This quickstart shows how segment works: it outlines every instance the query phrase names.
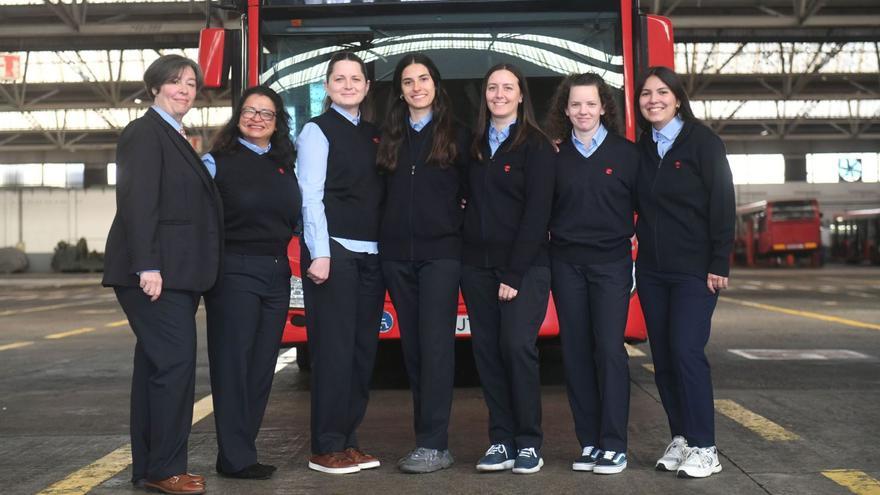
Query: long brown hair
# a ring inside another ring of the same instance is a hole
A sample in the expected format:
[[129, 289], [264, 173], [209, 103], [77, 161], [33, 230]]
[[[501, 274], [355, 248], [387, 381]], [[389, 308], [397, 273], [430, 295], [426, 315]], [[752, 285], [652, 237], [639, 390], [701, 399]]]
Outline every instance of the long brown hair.
[[[670, 68], [663, 66], [654, 66], [649, 68], [639, 81], [635, 95], [637, 104], [647, 79], [652, 76], [659, 78], [672, 92], [680, 103], [677, 113], [685, 122], [699, 122], [692, 110], [689, 103], [689, 98], [683, 82], [680, 76]], [[640, 127], [644, 130], [651, 130], [651, 123], [646, 120], [639, 111], [637, 114], [637, 121]]]
[[439, 71], [431, 59], [422, 53], [406, 54], [398, 63], [393, 74], [393, 81], [388, 106], [386, 122], [383, 126], [383, 136], [378, 149], [377, 160], [380, 169], [391, 171], [396, 170], [400, 147], [411, 126], [408, 124], [409, 108], [402, 94], [402, 73], [408, 67], [415, 64], [420, 64], [426, 67], [435, 87], [435, 95], [432, 104], [432, 119], [434, 128], [431, 146], [426, 162], [446, 168], [455, 160], [457, 154], [449, 96], [443, 87]]
[[619, 134], [616, 105], [610, 88], [601, 76], [594, 73], [585, 73], [583, 74], [572, 74], [564, 78], [558, 87], [551, 101], [550, 109], [546, 117], [544, 129], [548, 136], [554, 140], [565, 140], [571, 135], [573, 127], [570, 119], [565, 113], [568, 103], [572, 86], [592, 86], [596, 87], [601, 104], [605, 112], [600, 118], [600, 122], [612, 133]]
[[526, 79], [520, 69], [513, 64], [499, 63], [489, 69], [483, 79], [481, 87], [480, 106], [474, 132], [474, 139], [471, 145], [471, 153], [477, 160], [483, 160], [482, 145], [488, 138], [488, 128], [489, 116], [486, 92], [488, 81], [492, 74], [501, 70], [509, 71], [516, 77], [522, 97], [522, 101], [517, 108], [517, 123], [511, 140], [505, 149], [514, 149], [522, 144], [532, 135], [537, 135], [546, 141], [547, 138], [543, 131], [538, 127], [534, 112]]

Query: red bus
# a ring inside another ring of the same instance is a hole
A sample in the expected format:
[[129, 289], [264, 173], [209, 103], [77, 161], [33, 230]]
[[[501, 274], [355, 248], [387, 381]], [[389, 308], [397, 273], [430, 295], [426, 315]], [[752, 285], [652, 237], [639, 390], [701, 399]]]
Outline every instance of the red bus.
[[831, 258], [840, 261], [851, 263], [863, 263], [880, 264], [880, 208], [873, 209], [851, 210], [836, 216], [830, 226], [831, 232]]
[[[527, 76], [538, 116], [542, 116], [550, 103], [550, 97], [563, 76], [573, 72], [598, 72], [612, 86], [627, 137], [635, 140], [636, 130], [634, 86], [637, 74], [650, 65], [673, 65], [672, 25], [665, 17], [638, 14], [638, 0], [501, 0], [369, 0], [240, 0], [241, 30], [209, 28], [201, 32], [200, 59], [208, 88], [231, 84], [234, 96], [245, 86], [265, 83], [280, 93], [292, 117], [291, 130], [296, 134], [310, 118], [323, 112], [324, 94], [322, 85], [326, 63], [333, 53], [343, 49], [357, 52], [369, 65], [372, 101], [384, 102], [388, 93], [393, 68], [402, 54], [415, 51], [427, 53], [438, 65], [460, 121], [471, 123], [478, 103], [481, 79], [490, 66], [502, 61], [516, 63]], [[288, 246], [292, 270], [291, 309], [283, 337], [284, 344], [297, 346], [301, 366], [307, 366], [306, 334], [297, 240]], [[647, 336], [636, 289], [633, 289], [626, 336], [632, 342], [644, 341]], [[388, 298], [379, 332], [381, 339], [399, 339], [394, 308]], [[547, 338], [559, 335], [555, 309], [551, 301], [539, 337]], [[471, 333], [465, 305], [460, 301], [456, 335], [463, 339]], [[382, 123], [382, 113], [374, 113], [373, 121]], [[231, 67], [231, 82], [225, 77]]]
[[817, 199], [803, 199], [801, 200], [761, 201], [737, 207], [736, 236], [734, 254], [735, 261], [746, 266], [755, 266], [760, 263], [768, 263], [776, 265], [794, 265], [800, 262], [816, 267], [821, 265], [820, 212]]

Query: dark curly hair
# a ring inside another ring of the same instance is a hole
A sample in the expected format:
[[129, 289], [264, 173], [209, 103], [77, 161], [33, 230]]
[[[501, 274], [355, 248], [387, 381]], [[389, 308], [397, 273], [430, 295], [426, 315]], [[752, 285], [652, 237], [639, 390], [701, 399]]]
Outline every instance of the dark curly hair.
[[249, 88], [243, 92], [229, 121], [215, 135], [212, 143], [211, 152], [230, 153], [238, 149], [240, 145], [238, 138], [243, 137], [238, 126], [240, 121], [242, 110], [247, 99], [253, 95], [259, 95], [267, 97], [272, 101], [276, 115], [275, 120], [276, 131], [270, 136], [271, 149], [267, 155], [292, 171], [294, 167], [296, 156], [295, 148], [290, 136], [290, 117], [280, 96], [269, 87], [260, 85]]
[[551, 139], [560, 141], [568, 138], [571, 134], [573, 127], [570, 119], [565, 113], [570, 95], [571, 87], [576, 86], [596, 86], [600, 102], [606, 113], [600, 117], [601, 123], [611, 132], [619, 134], [616, 103], [613, 98], [612, 91], [602, 77], [594, 73], [584, 73], [582, 74], [571, 74], [563, 79], [552, 98], [549, 111], [545, 120], [544, 130]]
[[411, 65], [420, 64], [426, 67], [435, 87], [435, 94], [432, 106], [432, 119], [434, 123], [434, 131], [430, 151], [427, 158], [427, 163], [434, 164], [446, 169], [456, 158], [457, 152], [450, 99], [443, 86], [439, 71], [431, 59], [422, 53], [412, 53], [404, 56], [398, 63], [394, 72], [385, 125], [383, 127], [383, 135], [377, 154], [377, 162], [381, 170], [394, 171], [397, 166], [399, 149], [409, 129], [408, 117], [409, 113], [408, 105], [402, 95], [402, 72]]

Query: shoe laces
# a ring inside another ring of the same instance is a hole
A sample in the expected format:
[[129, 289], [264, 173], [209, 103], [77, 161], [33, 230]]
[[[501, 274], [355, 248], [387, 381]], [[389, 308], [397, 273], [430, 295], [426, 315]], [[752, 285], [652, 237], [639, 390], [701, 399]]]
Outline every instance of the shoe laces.
[[507, 457], [507, 452], [506, 448], [504, 444], [494, 444], [487, 450], [486, 455], [499, 454], [503, 454]]
[[537, 458], [538, 456], [537, 452], [536, 452], [535, 448], [522, 448], [524, 449], [520, 449], [518, 453], [518, 457], [522, 457], [527, 458], [532, 457]]
[[583, 448], [581, 456], [585, 457], [593, 457], [592, 453], [599, 451], [593, 446], [588, 446]]
[[713, 465], [715, 460], [715, 449], [712, 447], [705, 448], [693, 447], [688, 449], [686, 460], [687, 463], [693, 459], [692, 463], [696, 462], [700, 467], [708, 467]]
[[617, 453], [618, 452], [613, 451], [609, 451], [607, 450], [603, 452], [603, 458], [607, 460], [612, 460]]
[[417, 460], [426, 459], [431, 459], [433, 452], [431, 449], [419, 447], [411, 452], [410, 457]]
[[688, 454], [688, 450], [687, 441], [681, 437], [675, 437], [671, 443], [667, 447], [664, 453], [664, 456], [671, 454], [678, 457], [686, 458]]

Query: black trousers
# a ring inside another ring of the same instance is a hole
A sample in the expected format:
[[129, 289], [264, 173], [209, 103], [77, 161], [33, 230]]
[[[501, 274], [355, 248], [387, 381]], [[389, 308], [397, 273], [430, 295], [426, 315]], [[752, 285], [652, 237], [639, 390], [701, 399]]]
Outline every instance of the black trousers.
[[592, 446], [616, 452], [626, 452], [630, 391], [628, 357], [624, 345], [624, 337], [632, 284], [632, 259], [628, 256], [620, 260], [601, 264], [577, 265], [557, 259], [552, 259], [552, 289], [559, 322], [568, 395], [574, 421], [576, 434], [581, 447]]
[[152, 303], [140, 287], [114, 287], [116, 296], [137, 338], [132, 379], [130, 425], [132, 452], [132, 482], [144, 479], [156, 481], [187, 472], [188, 454], [187, 450], [193, 412], [196, 358], [196, 328], [195, 317], [200, 295], [194, 292], [164, 289], [159, 299]]
[[709, 292], [705, 278], [690, 274], [652, 271], [642, 269], [636, 271], [637, 283], [641, 305], [645, 316], [655, 373], [655, 380], [669, 423], [672, 436], [681, 435], [687, 439], [689, 446], [708, 447], [715, 445], [713, 388], [709, 363], [704, 352], [710, 336], [711, 320], [717, 301], [717, 295]]
[[454, 352], [457, 309], [461, 265], [459, 260], [439, 259], [419, 261], [382, 261], [384, 279], [397, 313], [404, 359], [413, 396], [414, 424], [417, 447], [444, 450], [448, 448], [448, 431], [453, 393], [455, 359]]
[[536, 345], [537, 336], [546, 313], [550, 289], [550, 269], [546, 267], [531, 267], [523, 278], [516, 297], [509, 302], [499, 302], [500, 270], [462, 265], [461, 288], [469, 314], [474, 356], [489, 414], [489, 436], [491, 444], [502, 443], [511, 451], [526, 448], [540, 448], [542, 444], [541, 413], [541, 398], [538, 351]]
[[290, 282], [290, 268], [286, 257], [255, 256], [227, 253], [224, 257], [223, 272], [216, 286], [205, 295], [207, 315], [209, 360], [215, 424], [218, 444], [218, 465], [225, 473], [237, 472], [257, 462], [256, 440], [270, 394], [278, 351], [289, 304]]
[[[365, 415], [374, 364], [385, 292], [378, 255], [350, 252], [331, 239], [331, 263], [329, 279], [319, 286], [304, 276], [303, 281], [308, 341], [312, 367], [311, 380], [311, 449], [314, 454], [323, 454], [341, 451], [349, 447], [358, 447], [356, 430]], [[302, 274], [306, 273], [311, 261], [306, 244], [301, 240], [301, 257]]]

